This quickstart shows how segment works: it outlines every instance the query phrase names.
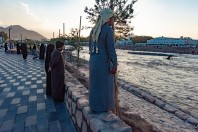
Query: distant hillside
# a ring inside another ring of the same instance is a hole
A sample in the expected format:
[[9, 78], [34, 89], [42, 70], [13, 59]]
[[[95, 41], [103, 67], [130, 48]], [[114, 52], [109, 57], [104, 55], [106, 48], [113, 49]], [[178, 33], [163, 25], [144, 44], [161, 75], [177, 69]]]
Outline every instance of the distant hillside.
[[[38, 40], [45, 39], [47, 38], [38, 33], [34, 31], [28, 30], [19, 25], [12, 25], [11, 28], [10, 32], [10, 36], [12, 40], [20, 40], [21, 38], [21, 33], [22, 35], [22, 39], [28, 38], [26, 39]], [[9, 30], [10, 26], [5, 28], [1, 27], [0, 26], [0, 31], [4, 31], [5, 33], [9, 34]]]

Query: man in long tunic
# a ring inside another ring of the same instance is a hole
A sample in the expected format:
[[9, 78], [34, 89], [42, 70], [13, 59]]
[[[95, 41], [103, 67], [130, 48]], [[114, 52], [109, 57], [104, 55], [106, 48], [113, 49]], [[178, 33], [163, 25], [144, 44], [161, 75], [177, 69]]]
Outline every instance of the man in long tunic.
[[54, 100], [55, 101], [62, 102], [64, 101], [65, 89], [65, 74], [64, 61], [63, 57], [61, 53], [62, 50], [63, 52], [64, 47], [64, 43], [60, 41], [57, 41], [56, 44], [56, 49], [52, 52], [50, 61], [50, 65], [49, 69], [51, 72], [51, 82], [52, 92], [52, 96]]
[[114, 46], [114, 35], [111, 26], [113, 23], [113, 11], [109, 9], [104, 9], [100, 14], [97, 21], [96, 25], [95, 25], [90, 34], [89, 49], [90, 53], [89, 70], [89, 103], [90, 107], [93, 112], [106, 112], [110, 110], [113, 110], [115, 105], [114, 92], [114, 74], [116, 73], [117, 69], [117, 57]]

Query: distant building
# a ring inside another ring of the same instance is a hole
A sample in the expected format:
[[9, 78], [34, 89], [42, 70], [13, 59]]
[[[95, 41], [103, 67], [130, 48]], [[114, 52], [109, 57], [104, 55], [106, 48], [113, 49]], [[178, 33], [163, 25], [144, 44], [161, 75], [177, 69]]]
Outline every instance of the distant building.
[[119, 46], [126, 46], [134, 44], [133, 43], [131, 39], [129, 38], [127, 39], [121, 39], [116, 41], [116, 45]]
[[182, 47], [192, 47], [196, 45], [197, 44], [197, 40], [194, 40], [189, 37], [185, 37], [181, 36], [180, 38], [171, 38], [165, 37], [161, 36], [163, 37], [159, 37], [149, 40], [148, 39], [146, 44], [149, 45], [163, 46], [167, 46]]

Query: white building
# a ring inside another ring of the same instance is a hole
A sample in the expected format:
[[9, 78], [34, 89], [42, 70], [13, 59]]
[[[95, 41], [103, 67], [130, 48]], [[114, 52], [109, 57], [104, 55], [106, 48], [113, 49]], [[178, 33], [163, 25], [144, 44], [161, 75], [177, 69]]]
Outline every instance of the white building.
[[134, 44], [132, 42], [132, 40], [130, 40], [129, 38], [127, 39], [116, 40], [116, 45], [125, 46]]
[[197, 40], [194, 40], [188, 37], [173, 38], [163, 37], [164, 36], [156, 38], [149, 40], [147, 40], [147, 45], [156, 45], [165, 46], [169, 46], [184, 47], [188, 47], [195, 46], [197, 44]]

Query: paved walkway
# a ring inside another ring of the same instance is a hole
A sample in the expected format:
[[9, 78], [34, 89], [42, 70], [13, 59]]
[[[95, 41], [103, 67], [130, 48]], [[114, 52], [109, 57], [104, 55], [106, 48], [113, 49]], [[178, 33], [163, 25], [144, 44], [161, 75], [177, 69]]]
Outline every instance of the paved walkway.
[[46, 97], [45, 92], [46, 83], [46, 79], [44, 69], [44, 61], [39, 60], [37, 59], [33, 60], [31, 55], [28, 56], [27, 60], [23, 60], [22, 55], [12, 54], [4, 54], [4, 49], [0, 49], [0, 132], [6, 131], [29, 132], [33, 131], [50, 132], [76, 132], [73, 124], [71, 120], [68, 112], [64, 103], [55, 103], [50, 97]]

